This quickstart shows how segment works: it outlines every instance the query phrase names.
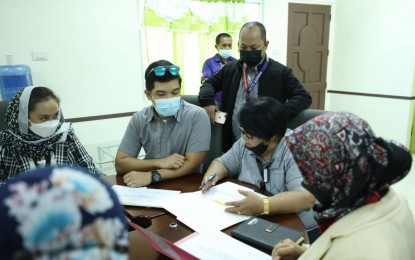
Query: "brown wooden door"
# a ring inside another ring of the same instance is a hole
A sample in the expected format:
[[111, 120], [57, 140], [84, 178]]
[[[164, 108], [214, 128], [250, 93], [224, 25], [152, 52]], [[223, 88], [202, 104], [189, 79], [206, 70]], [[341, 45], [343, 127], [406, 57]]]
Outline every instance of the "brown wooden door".
[[287, 55], [287, 66], [291, 67], [295, 75], [303, 84], [312, 97], [313, 101], [310, 108], [320, 109], [324, 109], [326, 82], [328, 51], [328, 44], [330, 20], [330, 6], [320, 5], [297, 4], [289, 3]]

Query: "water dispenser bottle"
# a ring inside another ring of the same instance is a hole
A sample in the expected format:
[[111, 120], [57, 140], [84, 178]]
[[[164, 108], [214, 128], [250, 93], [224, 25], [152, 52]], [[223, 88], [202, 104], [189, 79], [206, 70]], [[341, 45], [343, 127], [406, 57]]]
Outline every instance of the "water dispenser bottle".
[[26, 65], [5, 65], [0, 67], [0, 88], [2, 100], [9, 100], [17, 94], [22, 88], [33, 85], [30, 66]]

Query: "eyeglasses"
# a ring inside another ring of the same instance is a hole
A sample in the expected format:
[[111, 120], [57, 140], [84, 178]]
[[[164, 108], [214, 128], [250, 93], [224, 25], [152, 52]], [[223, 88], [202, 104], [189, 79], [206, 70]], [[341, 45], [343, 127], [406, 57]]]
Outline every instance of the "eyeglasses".
[[179, 75], [179, 70], [180, 70], [179, 66], [173, 65], [166, 66], [168, 65], [164, 66], [158, 66], [150, 70], [147, 76], [151, 74], [150, 73], [154, 71], [154, 74], [159, 77], [163, 77], [168, 69], [169, 73], [173, 76], [175, 76]]
[[248, 133], [243, 129], [241, 125], [238, 126], [238, 127], [241, 132], [242, 136], [243, 135], [248, 139], [253, 139], [254, 137], [254, 135]]

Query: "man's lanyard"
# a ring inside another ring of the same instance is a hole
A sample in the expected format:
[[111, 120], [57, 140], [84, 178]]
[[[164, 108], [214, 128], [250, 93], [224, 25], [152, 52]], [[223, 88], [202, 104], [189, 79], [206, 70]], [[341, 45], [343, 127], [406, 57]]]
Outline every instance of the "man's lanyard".
[[262, 162], [257, 158], [256, 159], [257, 165], [259, 170], [262, 177], [262, 181], [260, 183], [260, 188], [264, 190], [266, 190], [266, 188], [265, 184], [269, 182], [269, 174], [268, 167], [263, 168]]
[[243, 81], [244, 90], [246, 94], [246, 100], [248, 101], [250, 98], [250, 94], [255, 87], [257, 86], [259, 79], [267, 67], [269, 62], [268, 57], [267, 57], [259, 73], [257, 74], [252, 82], [248, 88], [248, 83], [246, 69], [247, 71], [247, 66], [244, 62], [243, 67]]

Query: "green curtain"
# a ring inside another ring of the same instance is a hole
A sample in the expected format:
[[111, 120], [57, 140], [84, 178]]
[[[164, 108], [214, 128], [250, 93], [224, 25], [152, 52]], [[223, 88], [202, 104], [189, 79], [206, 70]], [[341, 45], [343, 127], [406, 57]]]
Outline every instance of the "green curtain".
[[210, 25], [201, 21], [198, 17], [193, 15], [189, 12], [187, 15], [180, 19], [175, 21], [169, 22], [166, 20], [157, 16], [156, 12], [146, 6], [144, 10], [144, 27], [151, 27], [162, 28], [170, 30], [175, 30], [197, 32], [212, 33], [229, 32], [238, 31], [245, 22], [247, 22], [246, 16], [242, 21], [238, 22], [234, 22], [230, 21], [227, 17], [222, 17], [218, 23], [212, 24]]
[[[201, 77], [201, 69], [205, 60], [208, 58], [213, 56], [212, 49], [215, 44], [215, 39], [218, 33], [226, 32], [230, 34], [234, 40], [233, 57], [237, 52], [237, 39], [239, 31], [242, 26], [247, 20], [246, 16], [241, 19], [241, 21], [235, 22], [231, 21], [227, 16], [220, 17], [219, 21], [211, 24], [204, 22], [198, 17], [189, 11], [178, 20], [168, 21], [165, 19], [157, 16], [156, 12], [146, 5], [144, 11], [144, 26], [146, 30], [165, 30], [172, 33], [173, 41], [173, 55], [174, 59], [172, 62], [182, 68], [186, 68], [185, 53], [184, 47], [185, 35], [188, 33], [197, 33], [198, 43], [198, 57], [200, 62], [198, 70]], [[244, 3], [246, 0], [202, 0], [201, 2], [209, 2], [213, 3], [217, 2], [230, 3]], [[182, 94], [185, 93], [186, 81], [186, 70], [182, 69], [180, 73], [182, 77]], [[148, 48], [152, 48], [152, 46], [148, 46]]]

